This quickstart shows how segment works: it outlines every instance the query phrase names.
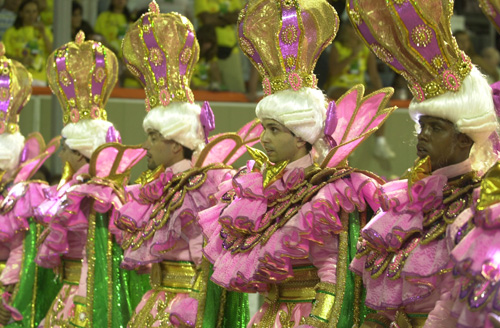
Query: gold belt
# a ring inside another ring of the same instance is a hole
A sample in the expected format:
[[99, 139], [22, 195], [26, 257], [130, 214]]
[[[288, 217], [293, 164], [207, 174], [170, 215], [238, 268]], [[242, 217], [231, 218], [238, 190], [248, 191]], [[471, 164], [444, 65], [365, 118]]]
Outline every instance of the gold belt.
[[320, 281], [320, 280], [317, 274], [317, 269], [311, 265], [306, 267], [299, 267], [293, 268], [294, 276], [290, 279], [282, 283], [269, 285], [269, 291], [266, 297], [266, 302], [272, 303], [273, 302], [312, 302], [316, 297], [316, 292], [315, 287]]
[[63, 275], [63, 282], [66, 283], [73, 285], [77, 285], [80, 283], [80, 279], [82, 267], [82, 261], [80, 260], [64, 260], [62, 261], [63, 271], [62, 269]]
[[194, 263], [185, 261], [161, 261], [163, 262], [153, 264], [152, 267], [150, 279], [151, 286], [155, 289], [163, 290], [169, 292], [180, 293], [186, 293], [191, 292], [196, 275], [196, 271]]
[[392, 322], [390, 327], [409, 328], [420, 328], [424, 327], [426, 321], [429, 314], [423, 313], [406, 313], [402, 311], [398, 311], [395, 317], [395, 321]]

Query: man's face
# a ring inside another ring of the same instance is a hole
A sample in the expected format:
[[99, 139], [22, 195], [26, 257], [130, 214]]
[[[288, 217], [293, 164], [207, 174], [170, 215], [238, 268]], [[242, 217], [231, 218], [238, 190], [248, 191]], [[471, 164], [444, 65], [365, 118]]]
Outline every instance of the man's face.
[[291, 133], [286, 127], [274, 120], [270, 119], [263, 119], [262, 124], [264, 129], [260, 137], [261, 142], [265, 150], [270, 161], [274, 163], [278, 163], [287, 160], [291, 162], [297, 159], [298, 148], [297, 143], [302, 141]]
[[63, 163], [63, 164], [67, 162], [71, 167], [74, 171], [77, 171], [80, 167], [86, 163], [86, 162], [81, 153], [68, 147], [66, 143], [65, 144], [65, 139], [62, 139], [61, 143], [61, 147], [59, 155]]
[[447, 120], [431, 116], [421, 116], [419, 122], [421, 131], [418, 135], [417, 154], [419, 158], [423, 158], [429, 155], [431, 162], [431, 167], [433, 171], [443, 167], [459, 163], [464, 160], [463, 156], [463, 151], [459, 145], [459, 138], [468, 138], [464, 135], [460, 136], [461, 134], [456, 129], [453, 123]]
[[148, 135], [146, 140], [143, 144], [143, 148], [147, 150], [148, 169], [153, 170], [162, 164], [166, 168], [174, 164], [173, 159], [174, 151], [174, 147], [179, 145], [174, 141], [165, 139], [160, 133], [159, 131], [152, 129], [147, 129], [147, 135]]

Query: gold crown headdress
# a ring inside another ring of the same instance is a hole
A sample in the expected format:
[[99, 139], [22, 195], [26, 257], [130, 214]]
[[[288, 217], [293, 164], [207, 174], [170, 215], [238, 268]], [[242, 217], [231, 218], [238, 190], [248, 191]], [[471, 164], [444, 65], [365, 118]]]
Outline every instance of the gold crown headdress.
[[194, 103], [194, 96], [190, 88], [190, 82], [196, 64], [199, 58], [199, 45], [195, 35], [194, 27], [187, 18], [177, 13], [170, 13], [164, 14], [159, 12], [159, 8], [155, 1], [150, 2], [150, 10], [134, 23], [127, 32], [122, 43], [123, 58], [129, 71], [139, 79], [145, 88], [146, 96], [146, 111], [160, 105], [166, 106], [172, 101], [177, 101]]
[[287, 89], [298, 90], [303, 87], [316, 87], [317, 81], [313, 71], [320, 54], [334, 39], [338, 30], [339, 19], [335, 9], [324, 0], [251, 0], [240, 13], [238, 24], [240, 47], [263, 77], [263, 88], [266, 95]]
[[379, 58], [407, 80], [411, 91], [418, 102], [437, 96], [449, 91], [458, 91], [462, 82], [468, 75], [472, 68], [471, 60], [464, 52], [460, 50], [451, 31], [450, 19], [453, 13], [453, 1], [445, 0], [430, 1], [418, 0], [349, 0], [347, 6], [347, 12], [355, 28], [375, 54]]
[[18, 121], [19, 119], [19, 114], [29, 100], [32, 92], [32, 76], [22, 64], [14, 60], [9, 59], [5, 57], [5, 49], [4, 44], [0, 41], [0, 134], [7, 132], [12, 134], [19, 131]]
[[104, 107], [117, 81], [118, 73], [118, 62], [115, 54], [99, 42], [93, 41], [85, 41], [85, 34], [81, 30], [77, 35], [74, 42], [70, 42], [55, 50], [49, 57], [47, 64], [47, 73], [49, 85], [52, 91], [58, 98], [62, 107], [64, 124], [75, 123], [82, 119], [107, 119], [107, 114]]
[[497, 30], [499, 34], [500, 32], [500, 0], [479, 0], [479, 3], [481, 8], [483, 12], [488, 18], [495, 27]]

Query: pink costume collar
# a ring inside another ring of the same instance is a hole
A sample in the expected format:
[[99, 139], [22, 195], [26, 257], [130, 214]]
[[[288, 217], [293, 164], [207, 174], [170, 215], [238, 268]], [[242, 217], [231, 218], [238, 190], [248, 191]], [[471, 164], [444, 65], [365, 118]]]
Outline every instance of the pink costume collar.
[[432, 172], [432, 175], [443, 175], [447, 177], [448, 179], [456, 177], [472, 171], [471, 162], [469, 158], [464, 161], [456, 164], [444, 167], [436, 170]]
[[311, 154], [307, 154], [301, 158], [288, 164], [286, 168], [286, 170], [292, 170], [295, 168], [306, 168], [312, 165], [313, 165], [314, 161], [313, 162]]
[[167, 168], [168, 169], [172, 170], [173, 174], [177, 174], [177, 173], [185, 171], [192, 168], [192, 162], [186, 159], [184, 159], [180, 161]]

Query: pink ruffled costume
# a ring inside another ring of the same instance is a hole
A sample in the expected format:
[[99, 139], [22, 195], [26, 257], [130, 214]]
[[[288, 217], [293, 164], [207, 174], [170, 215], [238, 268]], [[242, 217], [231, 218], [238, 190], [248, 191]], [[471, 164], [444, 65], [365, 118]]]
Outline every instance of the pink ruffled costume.
[[458, 320], [457, 327], [482, 327], [493, 328], [492, 324], [487, 317], [489, 313], [500, 315], [500, 294], [499, 290], [500, 270], [500, 200], [498, 186], [498, 174], [500, 170], [498, 162], [484, 177], [481, 187], [474, 190], [474, 206], [462, 213], [448, 230], [448, 240], [454, 267], [456, 299], [453, 305], [451, 314]]
[[232, 176], [226, 166], [215, 164], [201, 169], [192, 167], [190, 160], [182, 160], [168, 168], [145, 185], [133, 185], [128, 190], [128, 201], [119, 211], [118, 215], [115, 219], [118, 227], [124, 230], [123, 245], [125, 251], [122, 268], [143, 270], [151, 266], [151, 289], [143, 297], [128, 325], [130, 327], [157, 327], [186, 325], [193, 328], [197, 319], [198, 300], [189, 294], [196, 289], [195, 280], [201, 277], [203, 235], [196, 219], [198, 212], [215, 204], [215, 193], [219, 184]]
[[57, 270], [62, 277], [63, 285], [46, 317], [44, 327], [65, 327], [68, 323], [73, 305], [73, 299], [77, 292], [80, 281], [80, 273], [87, 236], [87, 216], [90, 211], [90, 203], [84, 202], [82, 210], [78, 210], [72, 215], [59, 215], [64, 211], [67, 199], [66, 194], [72, 187], [82, 182], [79, 178], [82, 174], [88, 174], [89, 166], [87, 163], [77, 171], [70, 180], [59, 188], [55, 186], [46, 191], [46, 200], [38, 207], [36, 216], [39, 221], [47, 226], [39, 241], [39, 249], [36, 259], [37, 264], [43, 267]]
[[450, 300], [455, 299], [452, 288], [454, 283], [450, 268], [450, 255], [444, 237], [447, 226], [453, 222], [461, 212], [470, 207], [472, 203], [471, 193], [473, 187], [479, 185], [479, 180], [471, 170], [470, 160], [461, 163], [442, 168], [408, 186], [408, 180], [400, 180], [388, 183], [381, 187], [379, 198], [383, 208], [362, 231], [362, 240], [358, 245], [358, 253], [350, 268], [362, 277], [367, 291], [365, 305], [380, 312], [368, 316], [365, 322], [388, 327], [391, 321], [402, 326], [408, 321], [413, 327], [454, 327], [456, 323], [449, 315], [450, 309]]
[[253, 170], [255, 162], [251, 161], [233, 179], [232, 184], [226, 183], [220, 186], [221, 203], [200, 213], [200, 223], [208, 241], [203, 252], [214, 265], [213, 281], [227, 289], [250, 293], [260, 292], [266, 294], [266, 302], [247, 327], [296, 327], [305, 323], [313, 309], [313, 301], [317, 299], [317, 306], [323, 306], [317, 295], [336, 295], [335, 305], [327, 307], [332, 313], [330, 323], [338, 322], [344, 292], [346, 262], [345, 253], [347, 246], [346, 234], [350, 213], [367, 210], [367, 205], [377, 208], [371, 197], [378, 185], [376, 180], [349, 168], [335, 170], [325, 179], [310, 183], [312, 176], [322, 170], [313, 166], [312, 158], [308, 155], [287, 165], [282, 176], [267, 187], [263, 188], [263, 173]]

